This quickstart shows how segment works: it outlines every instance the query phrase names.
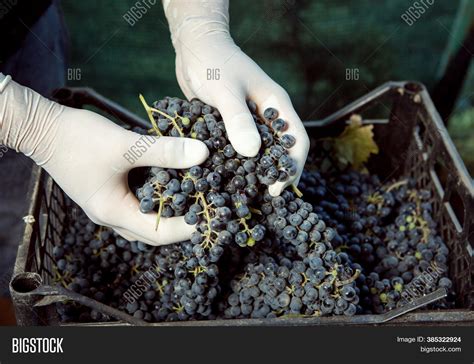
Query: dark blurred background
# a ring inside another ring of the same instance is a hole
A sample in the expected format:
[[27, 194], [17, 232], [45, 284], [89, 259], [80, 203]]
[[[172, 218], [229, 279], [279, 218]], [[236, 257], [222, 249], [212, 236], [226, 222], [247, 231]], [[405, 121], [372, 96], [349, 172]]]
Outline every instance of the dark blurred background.
[[[474, 69], [470, 64], [474, 47], [474, 1], [470, 0], [312, 0], [284, 0], [264, 1], [232, 0], [230, 6], [231, 32], [237, 44], [275, 80], [288, 91], [302, 120], [312, 120], [324, 117], [388, 80], [417, 80], [427, 86], [448, 126], [449, 131], [471, 174], [474, 170]], [[145, 117], [137, 95], [142, 92], [149, 101], [170, 96], [183, 96], [176, 81], [174, 66], [174, 53], [160, 0], [109, 0], [95, 1], [53, 0], [56, 11], [62, 9], [67, 31], [63, 29], [61, 17], [50, 10], [47, 26], [28, 24], [23, 48], [30, 47], [13, 64], [18, 72], [14, 78], [23, 84], [40, 79], [33, 75], [57, 68], [64, 71], [54, 81], [43, 84], [43, 89], [62, 85], [91, 87], [108, 98]], [[0, 190], [0, 324], [13, 322], [7, 298], [8, 282], [23, 228], [22, 219], [26, 206], [26, 193], [30, 162], [12, 152], [8, 152], [1, 158], [0, 179], [2, 186]], [[19, 59], [30, 73], [18, 70]], [[136, 10], [139, 2], [146, 11]], [[4, 72], [9, 62], [2, 64]], [[49, 26], [56, 21], [56, 28]]]

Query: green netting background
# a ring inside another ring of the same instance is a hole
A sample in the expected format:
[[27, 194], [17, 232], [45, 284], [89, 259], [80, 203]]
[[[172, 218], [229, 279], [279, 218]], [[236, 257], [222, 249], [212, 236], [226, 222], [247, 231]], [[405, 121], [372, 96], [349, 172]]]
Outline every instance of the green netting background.
[[[276, 81], [287, 89], [302, 119], [313, 119], [324, 116], [387, 80], [418, 80], [430, 87], [435, 83], [440, 70], [440, 66], [460, 1], [456, 0], [435, 1], [413, 25], [409, 26], [400, 17], [413, 4], [414, 0], [313, 0], [287, 0], [265, 1], [231, 0], [230, 10], [232, 34], [237, 43]], [[150, 100], [169, 95], [181, 95], [174, 73], [174, 53], [169, 37], [168, 27], [159, 1], [132, 27], [122, 17], [136, 1], [118, 0], [86, 1], [62, 0], [72, 44], [71, 67], [81, 69], [82, 80], [69, 82], [71, 86], [87, 85], [136, 112], [142, 112], [137, 96], [140, 91]], [[473, 78], [472, 66], [469, 79], [466, 84], [461, 103], [465, 108], [473, 103]], [[359, 80], [346, 80], [346, 69], [358, 69]], [[296, 10], [297, 17], [292, 16], [289, 10]], [[473, 122], [468, 121], [467, 126], [472, 131]], [[472, 146], [472, 138], [467, 145]]]

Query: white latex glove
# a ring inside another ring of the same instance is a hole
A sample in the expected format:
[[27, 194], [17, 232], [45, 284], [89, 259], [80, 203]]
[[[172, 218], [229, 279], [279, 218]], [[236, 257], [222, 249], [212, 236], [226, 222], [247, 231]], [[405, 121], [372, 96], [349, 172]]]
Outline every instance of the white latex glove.
[[229, 33], [228, 0], [195, 1], [183, 0], [163, 0], [164, 10], [170, 26], [172, 40], [176, 53], [176, 72], [178, 81], [183, 92], [188, 99], [196, 97], [218, 109], [223, 117], [230, 140], [236, 151], [245, 156], [255, 156], [260, 148], [261, 141], [253, 119], [247, 107], [246, 100], [251, 100], [256, 103], [261, 114], [267, 107], [275, 107], [279, 112], [279, 116], [287, 122], [289, 126], [286, 132], [296, 137], [296, 144], [290, 151], [290, 155], [297, 163], [298, 173], [291, 179], [285, 183], [278, 182], [270, 187], [270, 193], [274, 196], [279, 195], [284, 188], [293, 183], [297, 184], [302, 173], [309, 149], [309, 138], [301, 121], [294, 109], [286, 91], [267, 76], [258, 65], [236, 46]]
[[[127, 178], [129, 170], [136, 167], [149, 166], [172, 168], [187, 168], [202, 163], [210, 153], [204, 143], [193, 139], [181, 138], [143, 136], [120, 127], [101, 116], [93, 112], [65, 107], [49, 100], [29, 89], [7, 79], [0, 72], [0, 142], [5, 145], [32, 158], [38, 164], [45, 168], [66, 193], [70, 197], [84, 210], [91, 220], [98, 224], [111, 227], [128, 240], [138, 240], [155, 246], [188, 240], [195, 227], [186, 224], [183, 217], [162, 218], [156, 232], [156, 213], [144, 214], [139, 211], [139, 202], [128, 187]], [[142, 156], [136, 159], [130, 157], [130, 147], [136, 151], [140, 146], [144, 151]]]

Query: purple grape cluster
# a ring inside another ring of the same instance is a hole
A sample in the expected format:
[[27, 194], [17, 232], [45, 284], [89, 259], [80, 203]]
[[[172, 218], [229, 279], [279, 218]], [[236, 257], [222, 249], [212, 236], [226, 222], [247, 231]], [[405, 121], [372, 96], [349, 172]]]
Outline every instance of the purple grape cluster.
[[[199, 139], [206, 144], [210, 152], [209, 158], [200, 166], [195, 166], [185, 171], [156, 168], [150, 170], [145, 184], [136, 190], [142, 213], [157, 211], [160, 217], [184, 216], [185, 221], [197, 228], [189, 243], [184, 243], [183, 247], [188, 247], [184, 260], [175, 268], [175, 279], [192, 290], [180, 290], [177, 298], [179, 306], [191, 317], [207, 316], [197, 310], [200, 304], [210, 308], [210, 302], [202, 302], [201, 296], [207, 294], [209, 287], [205, 286], [211, 272], [213, 281], [216, 269], [209, 269], [210, 265], [218, 266], [221, 258], [231, 245], [258, 250], [269, 246], [285, 252], [286, 256], [300, 260], [300, 265], [307, 266], [302, 272], [296, 273], [302, 277], [306, 274], [323, 276], [319, 282], [315, 277], [308, 285], [316, 286], [324, 281], [330, 282], [326, 288], [329, 295], [339, 289], [336, 285], [352, 277], [354, 272], [344, 268], [344, 263], [331, 248], [330, 243], [335, 234], [312, 210], [312, 206], [297, 197], [298, 191], [285, 190], [280, 197], [271, 197], [267, 188], [278, 181], [284, 182], [297, 173], [297, 166], [287, 151], [297, 143], [293, 136], [285, 133], [288, 127], [286, 121], [280, 118], [276, 109], [268, 108], [260, 115], [254, 102], [248, 103], [262, 140], [262, 148], [255, 157], [245, 157], [237, 153], [229, 142], [219, 111], [197, 100], [189, 102], [172, 97], [154, 103], [152, 109], [153, 123], [159, 130], [154, 131], [159, 135], [183, 136]], [[317, 273], [313, 272], [307, 257], [311, 252], [324, 260]], [[270, 314], [285, 313], [274, 305], [268, 306], [265, 302], [264, 307]], [[289, 291], [295, 283], [291, 280], [286, 283]], [[325, 310], [322, 314], [332, 314], [332, 310]], [[317, 295], [312, 303], [319, 302]], [[305, 310], [307, 306], [303, 304], [300, 310]], [[304, 301], [310, 305], [308, 296]], [[324, 252], [318, 253], [324, 245]], [[292, 305], [292, 313], [297, 309]], [[246, 317], [241, 312], [238, 317]], [[266, 254], [261, 250], [260, 256]]]
[[[107, 228], [95, 226], [82, 212], [69, 221], [65, 237], [52, 251], [55, 262], [55, 279], [57, 283], [149, 322], [226, 318], [269, 318], [290, 315], [328, 316], [386, 312], [439, 287], [445, 287], [454, 297], [454, 287], [448, 276], [448, 248], [439, 235], [429, 192], [417, 189], [411, 179], [383, 184], [377, 176], [349, 170], [339, 170], [335, 162], [325, 169], [319, 154], [325, 152], [322, 147], [310, 156], [307, 164], [318, 168], [304, 171], [299, 185], [304, 197], [296, 187], [286, 189], [276, 198], [269, 194], [268, 187], [278, 181], [284, 182], [296, 174], [296, 165], [288, 153], [297, 140], [287, 132], [288, 125], [273, 107], [260, 112], [252, 101], [248, 103], [262, 140], [262, 149], [252, 159], [238, 154], [230, 144], [220, 112], [198, 100], [184, 101], [177, 98], [167, 98], [155, 102], [149, 110], [152, 118], [151, 134], [193, 138], [204, 141], [211, 154], [202, 165], [183, 170], [147, 168], [135, 189], [142, 213], [158, 212], [159, 218], [183, 216], [186, 223], [197, 227], [189, 241], [161, 247], [152, 247], [140, 242], [128, 242]], [[69, 303], [58, 304], [58, 311], [63, 321], [107, 321], [112, 319], [100, 312]], [[435, 307], [452, 307], [452, 300], [437, 302]], [[420, 291], [420, 280], [424, 288]]]
[[448, 299], [436, 302], [433, 307], [444, 308], [453, 307], [454, 289], [453, 284], [448, 277], [449, 270], [448, 263], [449, 249], [439, 234], [438, 226], [432, 217], [433, 211], [432, 197], [430, 191], [417, 189], [413, 180], [407, 179], [382, 183], [378, 177], [353, 171], [338, 172], [332, 170], [327, 173], [312, 171], [304, 172], [299, 186], [313, 206], [315, 212], [338, 232], [332, 242], [335, 249], [347, 253], [354, 269], [361, 269], [362, 273], [357, 281], [360, 288], [361, 307], [364, 313], [384, 313], [442, 287], [449, 291]]

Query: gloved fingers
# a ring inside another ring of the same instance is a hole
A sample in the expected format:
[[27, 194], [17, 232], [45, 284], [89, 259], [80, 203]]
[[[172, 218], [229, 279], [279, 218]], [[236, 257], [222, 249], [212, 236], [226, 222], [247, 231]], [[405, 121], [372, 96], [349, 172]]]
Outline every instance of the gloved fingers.
[[175, 71], [178, 83], [183, 93], [188, 100], [190, 100], [196, 97], [198, 96], [191, 90], [192, 89], [188, 86], [188, 82], [186, 82], [183, 72], [185, 72], [185, 69], [183, 68], [181, 56], [177, 54], [176, 57]]
[[225, 86], [224, 89], [219, 89], [218, 91], [214, 91], [212, 96], [215, 101], [214, 103], [221, 114], [231, 143], [235, 150], [242, 155], [248, 157], [254, 157], [259, 151], [261, 144], [261, 139], [253, 118], [247, 106], [245, 94], [230, 89], [231, 86]]
[[297, 174], [291, 178], [286, 182], [278, 182], [269, 187], [269, 191], [272, 196], [277, 196], [288, 186], [292, 184], [297, 185], [304, 167], [309, 150], [310, 142], [304, 126], [302, 122], [294, 109], [288, 94], [277, 84], [270, 80], [268, 85], [263, 84], [259, 91], [250, 96], [257, 103], [259, 111], [262, 115], [266, 108], [271, 107], [277, 109], [279, 113], [278, 117], [286, 121], [287, 125], [287, 129], [280, 134], [291, 134], [296, 140], [295, 145], [289, 149], [289, 154], [297, 164]]
[[309, 140], [310, 139], [306, 140], [307, 136], [302, 135], [300, 136], [295, 136], [296, 140], [297, 140], [295, 146], [289, 150], [289, 154], [295, 162], [297, 167], [297, 172], [294, 176], [289, 178], [287, 182], [277, 182], [269, 187], [269, 191], [270, 195], [275, 196], [280, 195], [283, 190], [287, 187], [291, 185], [297, 186], [299, 182], [301, 175], [303, 171], [309, 149]]
[[127, 144], [127, 148], [123, 155], [124, 159], [135, 167], [153, 166], [167, 168], [176, 168], [180, 169], [187, 168], [200, 164], [205, 161], [209, 155], [209, 151], [204, 143], [198, 140], [187, 138], [161, 136], [163, 137], [156, 137], [148, 135], [142, 135], [128, 131]]
[[120, 231], [124, 232], [126, 235], [135, 239], [154, 246], [163, 245], [189, 240], [192, 234], [195, 230], [194, 226], [186, 224], [183, 217], [160, 218], [157, 230], [156, 227], [157, 213], [151, 213], [145, 214], [140, 212], [138, 200], [130, 192], [124, 199], [120, 207], [118, 217], [114, 223]]
[[273, 185], [269, 186], [269, 194], [274, 197], [279, 196], [284, 189], [289, 185], [288, 181], [286, 182], [275, 182]]

